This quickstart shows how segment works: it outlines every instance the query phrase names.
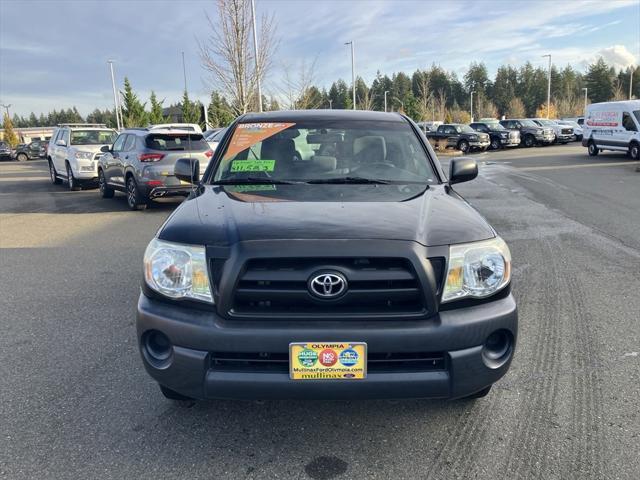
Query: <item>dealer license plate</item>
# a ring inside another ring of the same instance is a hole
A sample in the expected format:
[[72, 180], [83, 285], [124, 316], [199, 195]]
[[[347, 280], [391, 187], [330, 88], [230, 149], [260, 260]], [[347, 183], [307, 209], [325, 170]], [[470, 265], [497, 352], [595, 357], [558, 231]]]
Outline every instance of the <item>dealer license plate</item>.
[[344, 380], [362, 379], [366, 378], [367, 352], [367, 345], [363, 342], [301, 342], [289, 344], [289, 353], [290, 377], [293, 380], [317, 380], [321, 379]]

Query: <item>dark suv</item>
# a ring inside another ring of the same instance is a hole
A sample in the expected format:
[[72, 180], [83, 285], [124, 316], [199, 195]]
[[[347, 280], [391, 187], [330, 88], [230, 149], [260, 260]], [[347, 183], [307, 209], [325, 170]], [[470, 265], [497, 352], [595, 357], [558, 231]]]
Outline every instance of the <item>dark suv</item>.
[[103, 155], [99, 158], [98, 169], [98, 182], [102, 198], [113, 198], [116, 189], [126, 193], [128, 205], [133, 210], [144, 209], [150, 200], [162, 197], [179, 196], [187, 196], [192, 188], [190, 184], [182, 182], [173, 173], [175, 161], [186, 156], [206, 167], [213, 153], [202, 134], [192, 132], [170, 129], [165, 130], [141, 128], [126, 130], [119, 135], [111, 146], [102, 147]]
[[[179, 179], [196, 184], [194, 192], [164, 223], [144, 254], [144, 278], [137, 308], [138, 342], [144, 365], [168, 398], [404, 398], [411, 397], [452, 398], [483, 396], [509, 370], [517, 335], [517, 309], [510, 287], [511, 259], [508, 247], [491, 226], [452, 187], [477, 176], [476, 161], [464, 157], [451, 160], [448, 179], [420, 129], [409, 118], [393, 113], [327, 110], [245, 114], [229, 127], [200, 181], [199, 165], [186, 158], [178, 160], [173, 171]], [[312, 154], [305, 161], [297, 152], [310, 150]]]

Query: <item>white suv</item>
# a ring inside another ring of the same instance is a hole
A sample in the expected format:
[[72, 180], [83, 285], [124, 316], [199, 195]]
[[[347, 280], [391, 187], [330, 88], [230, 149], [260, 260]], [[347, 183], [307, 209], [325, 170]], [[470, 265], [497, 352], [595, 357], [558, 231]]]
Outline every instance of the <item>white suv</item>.
[[51, 181], [55, 184], [59, 184], [62, 180], [66, 180], [70, 190], [79, 190], [82, 186], [87, 184], [96, 185], [98, 176], [97, 171], [97, 160], [104, 153], [100, 150], [103, 146], [112, 144], [118, 132], [102, 124], [60, 124], [54, 131], [48, 146], [47, 155]]

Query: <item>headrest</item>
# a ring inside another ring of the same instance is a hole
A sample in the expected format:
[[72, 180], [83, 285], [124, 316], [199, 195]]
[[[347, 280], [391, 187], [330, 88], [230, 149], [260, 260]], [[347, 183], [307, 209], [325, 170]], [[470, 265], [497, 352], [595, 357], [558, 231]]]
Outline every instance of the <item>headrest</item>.
[[323, 134], [307, 134], [307, 143], [312, 144], [332, 143], [341, 142], [343, 139], [342, 134], [336, 133], [327, 133]]
[[369, 150], [374, 149], [378, 151], [382, 156], [382, 158], [386, 158], [386, 145], [384, 137], [380, 136], [362, 136], [354, 140], [353, 149], [354, 156], [365, 150]]
[[331, 156], [319, 155], [313, 155], [312, 160], [313, 166], [322, 171], [332, 171], [336, 169], [337, 165], [337, 161], [336, 157]]

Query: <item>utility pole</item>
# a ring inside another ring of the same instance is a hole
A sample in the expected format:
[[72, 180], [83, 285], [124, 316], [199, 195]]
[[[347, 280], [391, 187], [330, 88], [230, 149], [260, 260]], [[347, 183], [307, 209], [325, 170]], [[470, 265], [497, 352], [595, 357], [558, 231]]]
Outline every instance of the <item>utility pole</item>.
[[474, 120], [473, 113], [473, 94], [476, 92], [472, 91], [470, 93], [470, 114], [471, 122], [475, 121]]
[[255, 8], [255, 0], [251, 0], [252, 12], [253, 32], [255, 63], [256, 77], [257, 83], [258, 107], [258, 111], [261, 112], [263, 111], [262, 101], [261, 84], [261, 76], [259, 67], [258, 43], [257, 36], [256, 19]]
[[113, 60], [107, 60], [110, 67], [111, 78], [114, 100], [114, 104], [116, 117], [117, 129], [119, 132], [122, 128], [122, 120], [119, 101], [115, 83], [114, 71], [113, 64]]
[[582, 89], [584, 92], [584, 108], [583, 115], [586, 115], [586, 113], [588, 97], [587, 95], [588, 89], [587, 87], [583, 87]]
[[387, 95], [389, 92], [390, 91], [386, 90], [384, 92], [384, 112], [387, 112]]
[[356, 93], [355, 76], [355, 72], [354, 49], [354, 44], [353, 40], [349, 42], [344, 43], [346, 44], [344, 45], [350, 45], [351, 47], [351, 52], [352, 74], [352, 84], [353, 110], [356, 110]]
[[550, 117], [550, 104], [551, 82], [551, 54], [547, 54], [542, 56], [543, 58], [548, 56], [549, 60], [549, 66], [548, 79], [547, 100], [547, 119], [551, 118]]

